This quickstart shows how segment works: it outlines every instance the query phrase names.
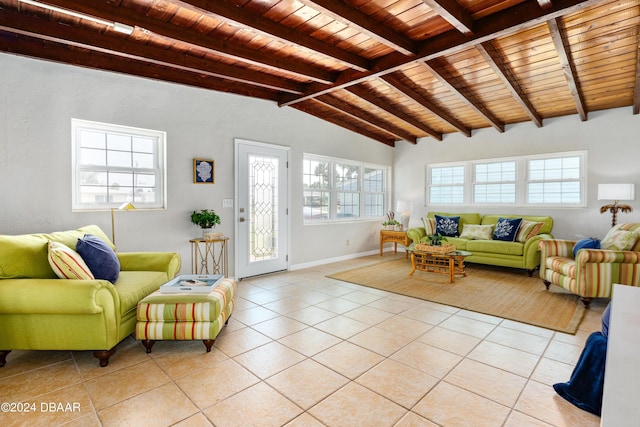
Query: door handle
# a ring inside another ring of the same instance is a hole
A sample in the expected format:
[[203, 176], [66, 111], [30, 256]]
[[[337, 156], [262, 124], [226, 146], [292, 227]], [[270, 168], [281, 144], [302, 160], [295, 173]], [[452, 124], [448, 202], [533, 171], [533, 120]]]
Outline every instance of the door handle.
[[239, 222], [245, 222], [245, 218], [244, 217], [240, 217], [239, 220]]

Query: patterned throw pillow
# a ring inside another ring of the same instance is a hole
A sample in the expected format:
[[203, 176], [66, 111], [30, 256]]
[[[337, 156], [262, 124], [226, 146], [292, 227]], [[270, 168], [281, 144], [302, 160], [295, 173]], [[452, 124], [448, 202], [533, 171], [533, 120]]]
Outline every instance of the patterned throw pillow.
[[62, 279], [94, 280], [94, 276], [80, 255], [74, 250], [59, 242], [49, 241], [48, 246], [48, 260], [51, 267], [57, 276]]
[[474, 240], [492, 240], [493, 226], [494, 225], [492, 225], [463, 224], [463, 231], [459, 237]]
[[523, 219], [521, 223], [516, 237], [516, 241], [520, 242], [524, 242], [530, 238], [536, 236], [539, 232], [542, 227], [543, 227], [544, 223], [540, 222], [536, 222], [530, 221]]
[[608, 233], [601, 243], [601, 248], [603, 249], [625, 251], [631, 249], [640, 236], [637, 232], [633, 231], [618, 230], [612, 229]]
[[422, 218], [425, 230], [427, 236], [433, 235], [435, 234], [436, 226], [435, 218]]
[[459, 216], [451, 217], [435, 215], [436, 227], [436, 234], [448, 237], [458, 237], [458, 227], [460, 218]]
[[82, 257], [90, 269], [96, 279], [107, 280], [114, 284], [119, 276], [120, 268], [120, 264], [116, 254], [106, 242], [98, 237], [86, 233], [83, 239], [78, 239], [76, 248], [78, 252]]
[[523, 218], [507, 219], [509, 218], [499, 218], [496, 224], [495, 229], [493, 235], [494, 240], [508, 241], [512, 242], [514, 241]]

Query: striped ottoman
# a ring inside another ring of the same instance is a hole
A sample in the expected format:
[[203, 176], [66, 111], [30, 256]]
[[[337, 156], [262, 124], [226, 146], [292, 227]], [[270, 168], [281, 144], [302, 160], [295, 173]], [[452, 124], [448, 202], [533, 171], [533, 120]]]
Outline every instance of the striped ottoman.
[[138, 303], [137, 310], [136, 339], [141, 340], [148, 354], [156, 340], [202, 340], [209, 353], [215, 339], [222, 328], [228, 321], [234, 307], [234, 299], [236, 288], [236, 281], [224, 277], [209, 294], [163, 294], [157, 291], [144, 298]]

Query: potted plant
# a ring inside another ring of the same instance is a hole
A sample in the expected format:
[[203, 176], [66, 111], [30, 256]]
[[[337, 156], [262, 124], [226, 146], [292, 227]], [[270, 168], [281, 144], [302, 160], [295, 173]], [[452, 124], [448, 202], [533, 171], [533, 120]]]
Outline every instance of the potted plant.
[[199, 211], [193, 211], [191, 215], [191, 222], [197, 225], [202, 228], [203, 232], [203, 236], [206, 240], [206, 234], [210, 232], [210, 230], [221, 223], [221, 219], [219, 215], [214, 210], [210, 209], [204, 209]]
[[437, 234], [427, 236], [422, 239], [429, 243], [429, 245], [434, 246], [441, 246], [443, 242], [444, 242], [448, 241], [447, 237], [444, 236], [439, 233], [435, 233]]
[[397, 226], [401, 226], [401, 223], [394, 219], [395, 215], [394, 211], [390, 211], [386, 214], [387, 220], [382, 223], [383, 226], [388, 230], [394, 230]]

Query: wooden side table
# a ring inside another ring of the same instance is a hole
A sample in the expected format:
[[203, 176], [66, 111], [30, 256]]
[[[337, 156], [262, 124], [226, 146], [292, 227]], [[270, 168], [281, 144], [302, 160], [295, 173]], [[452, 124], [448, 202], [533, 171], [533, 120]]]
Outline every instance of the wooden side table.
[[225, 277], [228, 277], [228, 250], [227, 243], [230, 237], [221, 237], [216, 239], [206, 240], [202, 238], [191, 239], [190, 241], [192, 248], [192, 274], [221, 274]]
[[[384, 255], [383, 254], [383, 244], [389, 242], [394, 243], [394, 253], [397, 253], [397, 244], [400, 243], [407, 247], [409, 246], [412, 240], [408, 238], [407, 233], [404, 231], [380, 230], [380, 256]], [[408, 258], [408, 252], [405, 252], [405, 257]]]

